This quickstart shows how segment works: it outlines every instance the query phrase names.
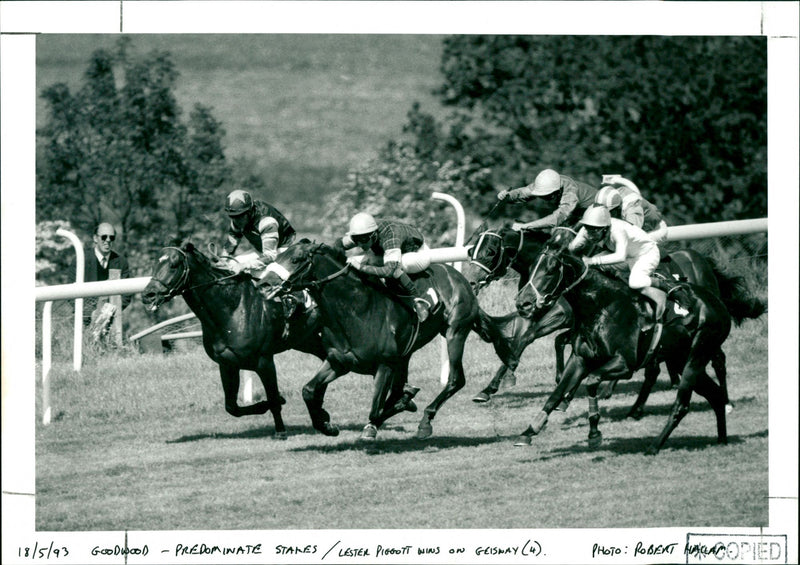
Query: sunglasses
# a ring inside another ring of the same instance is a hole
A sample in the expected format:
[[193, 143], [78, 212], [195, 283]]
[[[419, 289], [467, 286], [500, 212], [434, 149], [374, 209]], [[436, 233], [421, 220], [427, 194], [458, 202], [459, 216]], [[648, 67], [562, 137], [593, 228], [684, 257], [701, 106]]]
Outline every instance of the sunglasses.
[[97, 236], [103, 241], [105, 241], [107, 240], [111, 242], [113, 242], [114, 241], [116, 236], [114, 235], [107, 235], [103, 234], [105, 235], [101, 235]]

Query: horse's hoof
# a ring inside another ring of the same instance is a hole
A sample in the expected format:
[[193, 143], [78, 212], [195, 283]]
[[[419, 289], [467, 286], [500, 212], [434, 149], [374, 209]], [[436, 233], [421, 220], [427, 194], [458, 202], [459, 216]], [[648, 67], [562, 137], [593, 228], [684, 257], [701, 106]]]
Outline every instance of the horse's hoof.
[[371, 441], [376, 439], [377, 435], [377, 427], [370, 423], [365, 426], [359, 439]]
[[732, 404], [728, 403], [725, 407], [725, 413], [727, 414], [731, 414], [734, 408]]
[[518, 437], [515, 441], [513, 445], [516, 447], [526, 447], [531, 445], [532, 441], [532, 435], [528, 435], [524, 433]]
[[631, 410], [626, 416], [626, 418], [631, 418], [635, 420], [641, 420], [644, 416], [644, 414], [643, 409], [640, 408], [635, 410]]
[[602, 433], [598, 431], [595, 433], [589, 433], [588, 444], [590, 449], [595, 449], [599, 447], [602, 443]]
[[506, 377], [501, 380], [500, 385], [500, 389], [507, 389], [515, 387], [517, 382], [516, 376], [512, 374], [512, 375]]
[[432, 426], [429, 421], [425, 420], [419, 424], [416, 436], [417, 439], [426, 439], [432, 436], [433, 432]]
[[339, 429], [335, 426], [327, 422], [325, 422], [320, 425], [315, 427], [319, 432], [327, 436], [334, 437], [339, 435]]
[[484, 403], [489, 402], [490, 398], [490, 395], [484, 392], [481, 392], [474, 397], [472, 398], [473, 402], [478, 403]]
[[407, 404], [404, 409], [406, 411], [414, 413], [418, 411], [418, 408], [416, 404], [413, 400], [409, 400]]
[[557, 405], [554, 410], [555, 411], [562, 412], [566, 412], [568, 409], [570, 405], [570, 401], [566, 400], [562, 400], [562, 402]]
[[276, 431], [273, 437], [273, 439], [284, 441], [288, 439], [288, 433], [285, 431], [278, 432]]

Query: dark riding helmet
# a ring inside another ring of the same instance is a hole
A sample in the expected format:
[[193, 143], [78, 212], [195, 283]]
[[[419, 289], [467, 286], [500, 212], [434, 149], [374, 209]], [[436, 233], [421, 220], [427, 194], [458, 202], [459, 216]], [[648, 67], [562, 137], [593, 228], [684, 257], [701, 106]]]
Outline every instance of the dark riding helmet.
[[253, 200], [250, 194], [243, 190], [234, 190], [227, 195], [225, 205], [225, 212], [230, 216], [239, 216], [248, 212], [252, 209], [254, 205]]

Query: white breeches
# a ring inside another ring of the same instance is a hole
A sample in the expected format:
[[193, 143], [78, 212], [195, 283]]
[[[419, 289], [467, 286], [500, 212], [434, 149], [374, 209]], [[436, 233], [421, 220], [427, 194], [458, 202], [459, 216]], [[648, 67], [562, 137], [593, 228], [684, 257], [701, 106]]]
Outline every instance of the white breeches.
[[640, 289], [651, 285], [651, 279], [650, 277], [658, 266], [660, 261], [660, 253], [657, 246], [653, 246], [650, 250], [645, 252], [638, 257], [628, 259], [627, 262], [630, 268], [629, 285], [631, 289]]

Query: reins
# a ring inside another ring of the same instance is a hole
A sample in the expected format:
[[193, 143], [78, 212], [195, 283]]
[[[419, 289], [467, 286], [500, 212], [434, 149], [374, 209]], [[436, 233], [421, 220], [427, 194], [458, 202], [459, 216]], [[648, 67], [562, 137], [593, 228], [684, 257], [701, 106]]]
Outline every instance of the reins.
[[[563, 270], [565, 266], [563, 260], [551, 251], [545, 251], [540, 256], [528, 282], [526, 284], [530, 286], [538, 304], [544, 304], [552, 297], [556, 295], [556, 291], [561, 284], [564, 277]], [[552, 256], [559, 261], [560, 268], [559, 271], [559, 279], [555, 286], [554, 291], [548, 294], [541, 294], [534, 284], [533, 281], [538, 270], [544, 258], [549, 255]], [[574, 281], [557, 294], [563, 295], [570, 291], [583, 281], [589, 271], [589, 266], [581, 262], [583, 270], [579, 276]]]
[[162, 250], [176, 250], [181, 256], [183, 260], [183, 271], [178, 283], [171, 288], [165, 283], [158, 279], [154, 279], [168, 289], [167, 297], [172, 298], [178, 295], [195, 289], [220, 283], [220, 282], [231, 279], [239, 275], [235, 273], [191, 286], [181, 289], [187, 284], [189, 277], [190, 269], [187, 255], [183, 250], [177, 247], [166, 247]]

